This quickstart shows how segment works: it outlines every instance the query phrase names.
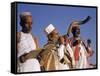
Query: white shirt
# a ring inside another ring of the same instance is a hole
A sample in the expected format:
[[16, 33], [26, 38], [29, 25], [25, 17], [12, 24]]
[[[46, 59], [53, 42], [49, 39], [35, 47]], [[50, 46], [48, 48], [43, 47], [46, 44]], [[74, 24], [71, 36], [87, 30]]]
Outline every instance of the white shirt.
[[[31, 34], [32, 33], [25, 33], [21, 32], [20, 39], [20, 41], [18, 45], [18, 57], [19, 57], [25, 53], [30, 53], [28, 52], [32, 51], [36, 49], [36, 45], [34, 40]], [[41, 70], [40, 67], [39, 61], [35, 58], [31, 58], [33, 59], [29, 59], [23, 63], [22, 63], [19, 62], [19, 63], [18, 70], [19, 68], [18, 72], [29, 72], [40, 71]]]
[[18, 45], [18, 57], [19, 57], [25, 53], [28, 53], [33, 50], [36, 49], [36, 45], [34, 40], [33, 39], [32, 35], [29, 33], [25, 33], [21, 32], [20, 39], [20, 41]]

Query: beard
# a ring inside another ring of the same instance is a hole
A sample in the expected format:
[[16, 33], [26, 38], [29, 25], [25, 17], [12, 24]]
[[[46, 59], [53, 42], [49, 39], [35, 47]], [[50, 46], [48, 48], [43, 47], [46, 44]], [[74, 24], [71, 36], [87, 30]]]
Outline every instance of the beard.
[[80, 37], [80, 34], [75, 34], [75, 37], [78, 38]]
[[28, 32], [30, 32], [32, 30], [32, 26], [28, 26], [26, 23], [25, 27]]
[[23, 32], [28, 33], [32, 30], [32, 27], [24, 26], [23, 25], [22, 30]]
[[33, 29], [29, 27], [28, 29], [27, 27], [27, 31], [31, 31]]
[[53, 38], [52, 41], [56, 44], [60, 43], [59, 42], [59, 38]]

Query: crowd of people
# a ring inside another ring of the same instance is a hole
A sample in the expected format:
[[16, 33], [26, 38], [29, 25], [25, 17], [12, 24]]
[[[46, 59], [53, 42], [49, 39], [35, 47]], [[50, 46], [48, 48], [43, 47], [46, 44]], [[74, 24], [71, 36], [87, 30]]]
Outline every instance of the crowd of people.
[[[17, 65], [17, 71], [20, 72], [26, 72], [43, 71], [48, 71], [61, 70], [78, 69], [91, 68], [95, 67], [89, 64], [88, 58], [92, 56], [93, 54], [94, 53], [92, 48], [91, 47], [91, 41], [89, 38], [87, 41], [87, 45], [82, 39], [80, 33], [80, 25], [81, 25], [79, 21], [73, 21], [70, 25], [68, 29], [68, 32], [62, 36], [61, 37], [56, 27], [52, 24], [48, 25], [43, 31], [45, 31], [46, 36], [48, 39], [47, 43], [43, 45], [45, 46], [42, 48], [39, 47], [39, 43], [37, 39], [33, 36], [31, 32], [32, 28], [32, 14], [29, 12], [22, 12], [20, 15], [20, 24], [22, 28], [23, 29], [19, 32], [17, 32]], [[70, 35], [72, 32], [72, 37], [70, 37]]]

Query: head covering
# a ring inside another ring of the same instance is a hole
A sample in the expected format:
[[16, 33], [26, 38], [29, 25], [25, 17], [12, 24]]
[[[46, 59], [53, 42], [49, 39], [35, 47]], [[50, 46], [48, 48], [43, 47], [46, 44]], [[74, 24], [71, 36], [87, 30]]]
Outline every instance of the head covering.
[[56, 28], [51, 24], [49, 24], [45, 29], [46, 34], [48, 35], [52, 32], [54, 32], [52, 31]]
[[72, 28], [75, 27], [79, 27], [80, 29], [80, 25], [87, 23], [91, 18], [90, 16], [87, 16], [84, 20], [80, 21], [73, 21], [70, 25], [67, 32], [68, 37], [69, 35], [72, 31]]
[[29, 12], [23, 12], [20, 14], [20, 18], [22, 18], [26, 16], [30, 16], [33, 15]]

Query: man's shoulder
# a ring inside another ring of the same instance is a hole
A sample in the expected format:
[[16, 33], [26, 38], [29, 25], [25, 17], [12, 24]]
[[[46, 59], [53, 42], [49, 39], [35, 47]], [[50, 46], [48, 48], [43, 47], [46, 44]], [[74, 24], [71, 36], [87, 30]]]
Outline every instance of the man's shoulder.
[[18, 35], [22, 32], [17, 32], [17, 36]]
[[34, 33], [30, 33], [35, 41], [36, 39], [37, 41], [37, 37], [32, 34]]
[[21, 34], [21, 32], [17, 32], [17, 42], [21, 41], [20, 40]]
[[55, 46], [57, 45], [50, 43], [48, 43], [44, 45], [44, 48], [47, 50], [51, 50], [57, 47]]
[[21, 33], [22, 32], [17, 32], [17, 34]]

